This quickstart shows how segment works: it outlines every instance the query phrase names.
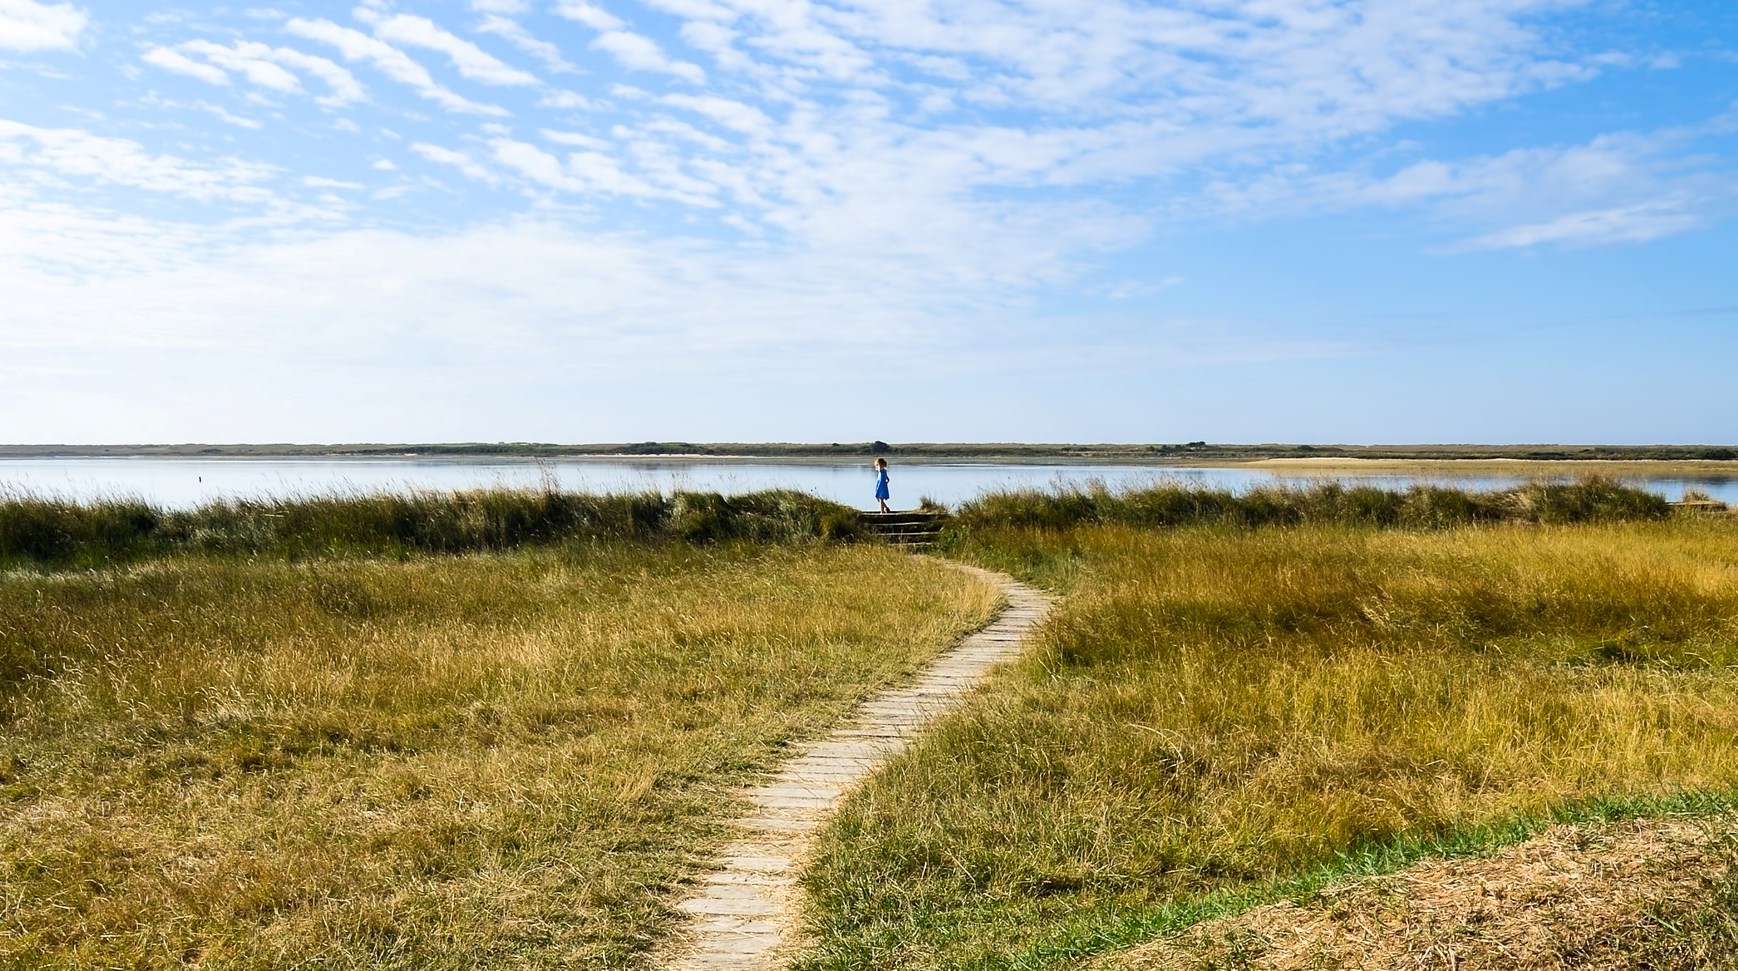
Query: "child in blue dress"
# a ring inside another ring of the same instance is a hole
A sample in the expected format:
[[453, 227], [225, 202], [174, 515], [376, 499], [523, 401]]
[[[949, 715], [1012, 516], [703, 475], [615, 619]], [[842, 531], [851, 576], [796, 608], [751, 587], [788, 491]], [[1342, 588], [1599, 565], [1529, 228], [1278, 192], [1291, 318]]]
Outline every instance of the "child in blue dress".
[[877, 474], [875, 490], [875, 497], [879, 504], [879, 512], [886, 513], [891, 511], [887, 501], [890, 497], [889, 483], [890, 479], [887, 470], [887, 461], [883, 458], [877, 458], [874, 464]]

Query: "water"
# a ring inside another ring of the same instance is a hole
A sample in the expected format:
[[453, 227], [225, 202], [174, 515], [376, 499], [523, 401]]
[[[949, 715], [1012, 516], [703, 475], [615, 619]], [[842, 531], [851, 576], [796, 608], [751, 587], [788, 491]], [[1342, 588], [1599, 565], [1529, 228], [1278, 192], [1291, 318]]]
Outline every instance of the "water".
[[[420, 458], [147, 458], [0, 459], [0, 492], [24, 492], [73, 498], [136, 497], [167, 507], [186, 508], [219, 499], [283, 497], [327, 493], [371, 493], [417, 489], [450, 490], [490, 487], [538, 487], [550, 481], [563, 490], [597, 492], [698, 490], [734, 494], [772, 488], [793, 488], [861, 508], [873, 508], [873, 475], [868, 462], [691, 458], [580, 458], [545, 460]], [[923, 496], [954, 505], [989, 491], [1012, 488], [1043, 488], [1101, 482], [1113, 488], [1177, 482], [1240, 492], [1261, 485], [1309, 485], [1332, 480], [1401, 489], [1424, 482], [1478, 490], [1505, 488], [1528, 481], [1528, 477], [1489, 474], [1447, 475], [1281, 471], [1243, 467], [1193, 468], [1074, 463], [900, 462], [891, 466], [894, 507], [911, 507]], [[1676, 500], [1689, 488], [1738, 506], [1738, 472], [1728, 475], [1625, 476], [1625, 481]]]

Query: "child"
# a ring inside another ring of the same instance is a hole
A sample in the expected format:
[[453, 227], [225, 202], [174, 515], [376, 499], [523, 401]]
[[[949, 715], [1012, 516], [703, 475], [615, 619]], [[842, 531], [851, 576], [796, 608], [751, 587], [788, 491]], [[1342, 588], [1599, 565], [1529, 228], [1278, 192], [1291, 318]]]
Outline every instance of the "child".
[[874, 464], [877, 474], [875, 490], [875, 497], [879, 504], [879, 511], [883, 513], [891, 512], [888, 502], [890, 496], [889, 483], [890, 479], [887, 470], [887, 461], [883, 458], [877, 458]]

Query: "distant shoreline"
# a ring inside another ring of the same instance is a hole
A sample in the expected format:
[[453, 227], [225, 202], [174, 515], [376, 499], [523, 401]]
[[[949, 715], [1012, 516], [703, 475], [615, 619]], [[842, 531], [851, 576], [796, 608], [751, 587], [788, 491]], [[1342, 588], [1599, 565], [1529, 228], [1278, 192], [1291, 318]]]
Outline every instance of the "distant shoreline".
[[1573, 445], [1551, 444], [1485, 445], [1325, 445], [1184, 443], [1180, 444], [944, 443], [730, 443], [640, 442], [636, 443], [555, 444], [539, 443], [121, 444], [107, 445], [49, 444], [0, 445], [0, 459], [95, 458], [460, 459], [606, 459], [683, 460], [711, 459], [856, 460], [883, 454], [894, 461], [957, 460], [1002, 461], [1132, 462], [1147, 465], [1186, 467], [1244, 465], [1297, 471], [1363, 469], [1378, 465], [1401, 471], [1430, 471], [1409, 466], [1451, 467], [1464, 472], [1480, 463], [1511, 471], [1518, 465], [1553, 464], [1587, 472], [1597, 466], [1637, 464], [1656, 470], [1660, 464], [1689, 464], [1701, 472], [1738, 471], [1738, 445]]

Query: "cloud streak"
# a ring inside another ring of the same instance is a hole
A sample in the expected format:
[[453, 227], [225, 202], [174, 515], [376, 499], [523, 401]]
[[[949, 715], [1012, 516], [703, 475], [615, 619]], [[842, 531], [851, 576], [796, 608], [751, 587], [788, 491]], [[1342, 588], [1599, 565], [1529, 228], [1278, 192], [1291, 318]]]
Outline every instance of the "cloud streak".
[[425, 68], [399, 49], [359, 31], [324, 20], [293, 18], [285, 25], [285, 29], [295, 35], [334, 47], [349, 62], [370, 64], [391, 79], [411, 87], [422, 96], [454, 112], [493, 116], [507, 116], [507, 112], [498, 106], [477, 102], [462, 96], [437, 83]]

